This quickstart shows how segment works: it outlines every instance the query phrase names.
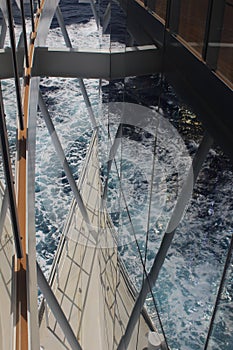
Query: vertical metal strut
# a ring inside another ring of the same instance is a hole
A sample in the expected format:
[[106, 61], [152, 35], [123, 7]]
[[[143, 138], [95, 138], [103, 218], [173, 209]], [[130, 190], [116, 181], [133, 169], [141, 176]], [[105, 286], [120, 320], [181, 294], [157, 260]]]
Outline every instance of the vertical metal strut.
[[84, 204], [82, 197], [78, 188], [75, 181], [64, 152], [58, 137], [50, 116], [43, 99], [41, 92], [39, 92], [39, 107], [43, 115], [44, 119], [52, 140], [54, 147], [68, 180], [75, 198], [80, 209], [80, 211], [91, 233], [95, 240], [97, 242], [97, 238], [96, 233], [92, 227], [88, 214], [87, 210]]
[[7, 134], [3, 104], [2, 94], [1, 87], [0, 83], [0, 127], [1, 137], [0, 137], [3, 159], [4, 170], [5, 176], [7, 189], [8, 191], [10, 208], [11, 218], [15, 245], [17, 257], [20, 259], [23, 256], [20, 236], [20, 232], [16, 202], [16, 198], [15, 194], [14, 183], [11, 165], [9, 149]]
[[211, 318], [207, 336], [206, 341], [204, 346], [204, 350], [207, 350], [214, 326], [214, 323], [217, 312], [218, 307], [222, 294], [226, 277], [227, 271], [231, 262], [231, 259], [233, 247], [233, 235], [232, 235], [230, 244], [224, 267], [222, 276], [215, 303]]
[[99, 28], [99, 19], [96, 8], [94, 0], [89, 0], [90, 2], [91, 7], [96, 23], [98, 30]]
[[[96, 120], [94, 115], [92, 107], [87, 93], [85, 85], [82, 78], [78, 78], [79, 83], [82, 94], [88, 111], [91, 121], [93, 127], [96, 128], [97, 126]], [[64, 21], [59, 5], [56, 10], [56, 16], [63, 35], [65, 42], [65, 43], [68, 48], [72, 48], [72, 44], [69, 37]]]

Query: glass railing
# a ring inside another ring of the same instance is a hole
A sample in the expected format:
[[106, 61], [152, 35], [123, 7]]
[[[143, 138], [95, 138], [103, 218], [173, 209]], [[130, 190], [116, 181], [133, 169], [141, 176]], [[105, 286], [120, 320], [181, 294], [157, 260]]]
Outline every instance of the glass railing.
[[[205, 32], [207, 12], [208, 8], [208, 0], [197, 0], [193, 1], [181, 0], [180, 3], [179, 21], [177, 34], [184, 40], [188, 43], [188, 45], [200, 55], [202, 54], [203, 47], [204, 43]], [[173, 14], [171, 12], [171, 17]]]

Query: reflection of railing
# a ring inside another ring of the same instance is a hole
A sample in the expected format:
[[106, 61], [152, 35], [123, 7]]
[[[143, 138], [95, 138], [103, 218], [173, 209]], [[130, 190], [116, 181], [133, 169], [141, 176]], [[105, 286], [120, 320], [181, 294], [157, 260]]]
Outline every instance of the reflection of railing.
[[184, 0], [170, 0], [166, 1], [160, 0], [143, 0], [144, 5], [157, 16], [159, 16], [161, 21], [166, 24], [169, 31], [176, 36], [190, 49], [212, 69], [222, 76], [228, 83], [233, 84], [233, 38], [232, 27], [233, 15], [233, 1], [203, 0], [192, 0], [188, 1]]

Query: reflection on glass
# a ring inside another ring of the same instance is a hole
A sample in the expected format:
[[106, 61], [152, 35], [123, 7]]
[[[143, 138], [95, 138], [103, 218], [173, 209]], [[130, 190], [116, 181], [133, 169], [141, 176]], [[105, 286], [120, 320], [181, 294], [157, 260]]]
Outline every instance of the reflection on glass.
[[193, 1], [181, 0], [180, 3], [180, 13], [178, 33], [192, 48], [200, 54], [202, 53], [203, 44], [205, 32], [207, 12], [208, 6], [208, 0], [197, 0]]
[[145, 7], [146, 6], [148, 6], [148, 8], [156, 13], [161, 19], [165, 20], [166, 16], [166, 14], [167, 0], [144, 0]]

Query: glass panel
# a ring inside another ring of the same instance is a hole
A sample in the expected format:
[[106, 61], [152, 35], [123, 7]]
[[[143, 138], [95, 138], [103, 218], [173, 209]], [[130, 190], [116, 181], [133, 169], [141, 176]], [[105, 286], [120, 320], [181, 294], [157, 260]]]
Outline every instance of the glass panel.
[[232, 45], [233, 39], [233, 30], [232, 26], [233, 18], [233, 1], [226, 3], [224, 18], [222, 33], [221, 41], [218, 60], [217, 71], [218, 71], [226, 77], [232, 84], [233, 80], [233, 49]]
[[197, 0], [193, 1], [181, 0], [180, 3], [180, 18], [179, 23], [178, 34], [196, 51], [200, 54], [202, 53], [203, 44], [205, 32], [206, 21], [208, 5], [208, 0]]
[[157, 0], [155, 6], [155, 11], [161, 18], [165, 20], [166, 16], [166, 12], [167, 0], [166, 1], [164, 0]]

